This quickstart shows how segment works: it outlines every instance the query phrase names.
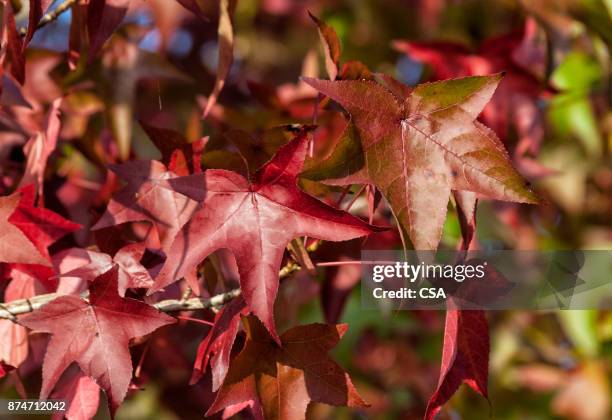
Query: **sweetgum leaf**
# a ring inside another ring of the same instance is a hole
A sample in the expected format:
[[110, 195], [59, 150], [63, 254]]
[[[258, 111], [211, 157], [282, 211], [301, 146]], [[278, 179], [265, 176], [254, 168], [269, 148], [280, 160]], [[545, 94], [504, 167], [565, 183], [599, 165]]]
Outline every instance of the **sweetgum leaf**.
[[64, 374], [58, 383], [55, 390], [51, 396], [54, 399], [62, 399], [67, 400], [67, 409], [65, 413], [55, 413], [51, 420], [60, 420], [64, 418], [71, 420], [89, 420], [94, 417], [98, 409], [100, 397], [100, 389], [94, 380], [81, 372], [76, 365], [72, 365]]
[[308, 403], [312, 401], [338, 406], [367, 407], [367, 403], [359, 395], [347, 373], [329, 357], [328, 353], [339, 341], [348, 328], [346, 324], [337, 325], [311, 324], [290, 329], [281, 336], [281, 347], [276, 343], [257, 318], [251, 316], [243, 318], [247, 338], [245, 347], [233, 362], [214, 402], [205, 415], [211, 415], [226, 407], [249, 401], [259, 401], [265, 419], [304, 419]]
[[77, 296], [61, 296], [35, 311], [19, 318], [20, 323], [36, 332], [52, 334], [43, 363], [43, 381], [40, 398], [44, 400], [48, 397], [62, 374], [75, 361], [84, 373], [94, 379], [98, 385], [106, 391], [111, 411], [114, 412], [125, 397], [132, 375], [132, 364], [128, 347], [130, 339], [146, 335], [165, 325], [174, 323], [175, 319], [140, 301], [120, 297], [117, 292], [118, 269], [116, 267], [98, 277], [90, 286], [90, 294], [88, 302]]
[[185, 137], [176, 131], [159, 127], [145, 122], [141, 120], [140, 124], [151, 140], [161, 153], [164, 164], [168, 165], [169, 170], [181, 176], [187, 175], [190, 173], [197, 173], [201, 172], [201, 154], [206, 144], [207, 138], [202, 138], [190, 144]]
[[[77, 277], [87, 281], [92, 281], [99, 276], [112, 268], [116, 265], [118, 269], [118, 289], [119, 295], [123, 297], [128, 288], [146, 288], [151, 286], [153, 281], [147, 269], [140, 263], [145, 251], [145, 243], [135, 243], [126, 245], [117, 252], [113, 258], [104, 253], [89, 250], [85, 250], [89, 262], [72, 270], [63, 273], [57, 277]], [[70, 256], [70, 252], [81, 254], [83, 250], [77, 249], [73, 249], [68, 252], [67, 256]]]
[[90, 63], [100, 50], [105, 42], [120, 25], [127, 12], [130, 0], [91, 0], [88, 7], [87, 20], [87, 28], [90, 41], [89, 52]]
[[13, 7], [11, 2], [5, 2], [3, 9], [3, 27], [5, 28], [7, 41], [8, 49], [8, 53], [11, 59], [11, 73], [18, 83], [23, 84], [25, 80], [25, 56], [22, 52], [22, 42], [16, 27], [14, 12]]
[[325, 57], [325, 66], [330, 80], [335, 80], [338, 74], [340, 62], [341, 48], [340, 41], [334, 29], [309, 12], [308, 14], [317, 26], [321, 41], [324, 47]]
[[[240, 275], [240, 283], [243, 295], [250, 310], [262, 320], [273, 336], [277, 338], [274, 326], [273, 307], [278, 287], [278, 276], [285, 248], [292, 239], [303, 236], [335, 241], [347, 240], [366, 235], [380, 229], [370, 225], [347, 213], [331, 207], [297, 189], [297, 175], [302, 167], [308, 146], [307, 132], [303, 131], [289, 143], [281, 148], [273, 158], [256, 172], [250, 181], [236, 173], [223, 170], [208, 170], [200, 176], [201, 195], [205, 197], [201, 206], [181, 230], [168, 250], [166, 261], [148, 294], [154, 292], [178, 280], [210, 254], [219, 248], [227, 248], [234, 254]], [[170, 181], [177, 185], [183, 182], [179, 179]]]
[[[354, 172], [355, 175], [367, 174], [368, 183], [376, 185], [390, 204], [401, 226], [407, 231], [415, 249], [424, 250], [437, 248], [441, 235], [451, 190], [467, 190], [493, 199], [530, 203], [537, 202], [535, 195], [525, 187], [525, 183], [512, 167], [502, 144], [491, 131], [475, 120], [489, 100], [501, 78], [500, 74], [491, 76], [471, 77], [419, 85], [406, 97], [399, 98], [382, 85], [373, 81], [329, 81], [305, 78], [303, 80], [344, 107], [350, 114], [359, 134], [363, 154], [364, 168]], [[347, 175], [337, 183], [351, 183], [356, 180]], [[339, 158], [335, 152], [328, 158], [336, 162]], [[347, 163], [348, 167], [355, 171], [355, 167]]]
[[238, 0], [219, 0], [219, 7], [218, 38], [218, 59], [217, 72], [214, 86], [212, 91], [207, 100], [203, 113], [205, 119], [216, 102], [219, 95], [225, 84], [227, 78], [230, 72], [233, 60], [234, 37], [232, 19], [236, 6]]
[[470, 52], [458, 44], [443, 42], [416, 42], [394, 41], [395, 49], [408, 55], [412, 58], [430, 65], [433, 79], [438, 80], [468, 76], [484, 75], [506, 70], [506, 75], [500, 83], [490, 102], [483, 110], [482, 121], [493, 130], [508, 145], [513, 135], [518, 135], [519, 143], [515, 146], [519, 156], [529, 150], [533, 153], [537, 153], [544, 134], [542, 109], [537, 103], [546, 96], [546, 86], [532, 74], [534, 68], [545, 66], [544, 62], [529, 63], [528, 67], [518, 62], [515, 58], [521, 44], [521, 33], [511, 33], [486, 40], [476, 52]]
[[50, 265], [50, 263], [37, 249], [34, 245], [22, 231], [13, 224], [9, 222], [9, 218], [16, 210], [22, 195], [17, 192], [9, 196], [0, 197], [0, 262]]
[[248, 313], [245, 301], [242, 297], [237, 297], [225, 306], [215, 315], [214, 324], [209, 332], [199, 345], [193, 372], [190, 382], [192, 384], [196, 383], [206, 371], [209, 360], [212, 370], [212, 388], [214, 392], [220, 387], [229, 369], [231, 352], [238, 330], [241, 316]]
[[62, 98], [58, 98], [52, 103], [47, 116], [44, 131], [39, 131], [30, 138], [24, 147], [24, 152], [27, 157], [25, 172], [20, 182], [20, 186], [27, 185], [33, 183], [36, 185], [38, 195], [42, 200], [44, 175], [49, 157], [56, 149], [61, 126], [60, 119], [60, 107], [62, 102]]
[[157, 161], [133, 161], [118, 165], [112, 165], [110, 169], [127, 182], [127, 186], [114, 195], [105, 212], [91, 230], [109, 227], [126, 222], [149, 221], [156, 225], [163, 247], [171, 244], [175, 235], [191, 216], [197, 207], [197, 201], [202, 199], [199, 188], [190, 187], [190, 181], [194, 186], [198, 179], [186, 176], [186, 181], [180, 185], [184, 187], [178, 191], [176, 186], [168, 182], [178, 176], [167, 169], [165, 165]]
[[21, 38], [19, 33], [16, 28], [13, 6], [12, 2], [5, 2], [3, 22], [8, 28], [7, 33], [8, 51], [11, 56], [11, 73], [20, 84], [25, 83], [25, 55], [27, 46], [31, 41], [38, 26], [38, 24], [44, 13], [53, 1], [51, 0], [29, 0], [28, 17], [28, 24], [25, 36]]
[[[28, 330], [19, 324], [7, 319], [0, 319], [0, 361], [5, 362], [14, 367], [18, 367], [27, 359], [29, 352], [29, 347]], [[31, 298], [36, 295], [47, 293], [51, 290], [35, 277], [21, 271], [21, 270], [13, 268], [9, 274], [11, 280], [4, 292], [4, 301], [8, 302], [20, 299], [26, 299]]]
[[457, 207], [457, 211], [462, 237], [462, 241], [460, 245], [461, 249], [466, 250], [470, 249], [473, 242], [474, 242], [476, 229], [476, 220], [477, 198], [475, 193], [467, 191], [454, 191], [453, 193]]
[[50, 258], [47, 247], [65, 235], [80, 229], [80, 225], [74, 223], [47, 209], [34, 206], [35, 196], [34, 185], [27, 185], [11, 195], [0, 198], [0, 262], [27, 264], [36, 264], [44, 266], [50, 266]]
[[483, 311], [448, 309], [446, 317], [442, 362], [438, 385], [428, 403], [425, 415], [425, 420], [433, 420], [442, 407], [451, 397], [463, 382], [483, 396], [488, 399], [487, 385], [488, 381], [489, 335], [486, 318]]

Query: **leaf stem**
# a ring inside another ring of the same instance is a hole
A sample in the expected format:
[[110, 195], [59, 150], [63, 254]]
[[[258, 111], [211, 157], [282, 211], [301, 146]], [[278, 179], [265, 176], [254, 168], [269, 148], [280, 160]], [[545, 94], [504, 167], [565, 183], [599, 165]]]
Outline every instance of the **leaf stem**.
[[200, 319], [186, 316], [176, 316], [174, 317], [180, 320], [192, 322], [202, 324], [209, 326], [214, 326], [214, 324], [213, 322]]

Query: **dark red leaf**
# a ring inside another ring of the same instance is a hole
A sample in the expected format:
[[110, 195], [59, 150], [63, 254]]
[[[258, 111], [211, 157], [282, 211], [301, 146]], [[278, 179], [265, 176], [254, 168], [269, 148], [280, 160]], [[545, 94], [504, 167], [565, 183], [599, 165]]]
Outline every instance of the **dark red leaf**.
[[488, 399], [488, 389], [489, 333], [485, 313], [481, 311], [472, 311], [449, 309], [446, 316], [442, 361], [438, 385], [434, 393], [429, 400], [425, 415], [425, 420], [433, 420], [435, 416], [463, 382]]
[[170, 245], [179, 229], [187, 222], [197, 207], [197, 202], [191, 198], [202, 199], [199, 185], [190, 188], [189, 183], [197, 184], [198, 178], [190, 177], [180, 185], [187, 187], [180, 190], [173, 184], [169, 184], [170, 180], [178, 176], [167, 169], [162, 163], [155, 161], [132, 161], [119, 165], [112, 165], [110, 169], [127, 182], [126, 186], [112, 197], [104, 214], [92, 228], [94, 230], [110, 227], [127, 222], [146, 221], [152, 222], [157, 228], [163, 247]]
[[0, 361], [0, 378], [4, 377], [5, 376], [10, 372], [15, 369], [13, 366], [7, 364], [2, 361]]
[[93, 60], [105, 42], [120, 25], [127, 12], [130, 0], [90, 0], [87, 15], [87, 25], [90, 43], [89, 48], [89, 62]]
[[367, 406], [354, 387], [348, 374], [328, 356], [328, 352], [335, 347], [348, 328], [346, 324], [337, 325], [311, 324], [293, 328], [282, 335], [280, 347], [257, 318], [251, 316], [243, 318], [247, 337], [245, 347], [233, 362], [213, 404], [205, 414], [211, 415], [227, 407], [250, 401], [258, 401], [261, 406], [264, 418], [295, 419], [304, 419], [308, 403], [312, 401], [338, 406], [361, 407]]
[[[148, 288], [154, 283], [148, 271], [140, 262], [145, 252], [145, 244], [141, 243], [127, 244], [117, 252], [113, 258], [104, 253], [86, 250], [88, 263], [69, 271], [62, 273], [59, 277], [77, 277], [87, 281], [93, 281], [97, 277], [116, 266], [118, 267], [118, 291], [120, 296], [125, 296], [125, 293], [128, 288]], [[74, 252], [81, 256], [80, 249], [74, 249]]]
[[110, 407], [113, 413], [125, 397], [132, 375], [132, 364], [128, 347], [130, 339], [146, 335], [165, 325], [174, 323], [175, 319], [140, 301], [120, 297], [117, 292], [118, 268], [116, 267], [98, 277], [90, 286], [90, 294], [88, 302], [77, 296], [62, 296], [45, 305], [41, 308], [20, 318], [20, 323], [36, 332], [52, 334], [43, 363], [43, 381], [40, 398], [47, 399], [61, 375], [75, 361], [84, 373], [94, 379], [98, 385], [106, 391]]
[[141, 121], [139, 122], [151, 140], [162, 154], [162, 160], [164, 164], [168, 165], [168, 169], [180, 176], [188, 175], [190, 173], [198, 173], [202, 171], [201, 166], [201, 155], [208, 138], [202, 138], [190, 144], [185, 137], [179, 133], [170, 129], [162, 128]]
[[50, 398], [55, 399], [67, 400], [67, 408], [64, 414], [59, 412], [53, 415], [52, 420], [60, 420], [64, 418], [71, 420], [89, 420], [93, 418], [98, 410], [99, 403], [100, 389], [94, 380], [82, 373], [77, 366], [72, 365], [62, 376]]
[[209, 19], [201, 8], [196, 0], [177, 0], [180, 4], [188, 10], [195, 14], [197, 16], [205, 21], [208, 21]]
[[239, 327], [241, 316], [248, 313], [245, 301], [242, 297], [238, 297], [227, 304], [215, 315], [214, 325], [198, 347], [196, 359], [190, 383], [194, 384], [205, 374], [209, 361], [212, 369], [212, 388], [214, 392], [220, 387], [229, 369], [231, 352]]
[[28, 185], [9, 196], [0, 197], [0, 262], [27, 264], [37, 264], [50, 267], [50, 258], [47, 248], [51, 244], [68, 233], [78, 230], [81, 226], [67, 220], [55, 213], [47, 209], [34, 207], [35, 194], [33, 185]]

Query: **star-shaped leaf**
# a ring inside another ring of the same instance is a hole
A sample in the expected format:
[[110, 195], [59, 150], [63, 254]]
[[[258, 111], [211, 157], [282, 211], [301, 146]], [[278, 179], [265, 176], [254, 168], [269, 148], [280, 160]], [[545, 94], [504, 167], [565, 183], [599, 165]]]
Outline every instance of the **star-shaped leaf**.
[[[112, 165], [110, 169], [127, 182], [126, 186], [112, 197], [104, 214], [92, 228], [94, 230], [112, 226], [122, 223], [140, 221], [150, 221], [156, 226], [163, 247], [169, 245], [178, 231], [192, 215], [198, 204], [196, 200], [189, 198], [201, 199], [199, 188], [189, 189], [189, 182], [178, 184], [170, 184], [168, 181], [177, 177], [173, 172], [167, 170], [166, 166], [157, 161], [133, 161], [119, 165]], [[179, 191], [175, 185], [186, 187]]]
[[179, 133], [169, 129], [158, 127], [140, 120], [140, 124], [152, 142], [162, 154], [162, 160], [168, 167], [170, 171], [181, 176], [191, 173], [198, 173], [202, 171], [201, 166], [201, 156], [209, 137], [205, 137], [191, 143], [188, 142], [186, 138]]
[[[205, 198], [200, 208], [177, 236], [167, 253], [166, 262], [148, 293], [156, 291], [184, 276], [188, 271], [217, 249], [227, 248], [234, 254], [240, 275], [240, 283], [243, 295], [251, 311], [260, 318], [275, 338], [273, 307], [278, 287], [278, 275], [286, 246], [294, 237], [305, 236], [334, 241], [341, 241], [363, 236], [381, 228], [376, 228], [345, 212], [332, 208], [297, 188], [297, 175], [302, 167], [308, 143], [306, 131], [302, 131], [294, 140], [282, 147], [270, 161], [256, 172], [251, 182], [235, 172], [220, 170], [207, 170], [201, 177], [201, 191]], [[169, 181], [173, 184], [183, 182], [178, 179]]]
[[58, 383], [51, 397], [54, 399], [62, 399], [67, 401], [67, 411], [53, 417], [52, 420], [57, 420], [64, 418], [71, 420], [88, 420], [93, 418], [98, 410], [100, 395], [100, 389], [96, 383], [89, 377], [83, 374], [74, 364], [64, 374]]
[[35, 196], [34, 185], [28, 185], [9, 196], [0, 197], [0, 262], [26, 264], [36, 264], [46, 266], [51, 265], [47, 247], [65, 235], [78, 230], [81, 226], [65, 219], [59, 215], [47, 209], [34, 206]]
[[119, 250], [112, 259], [108, 254], [87, 250], [85, 251], [90, 262], [72, 270], [62, 273], [57, 277], [78, 277], [88, 281], [92, 281], [100, 275], [111, 269], [116, 265], [118, 268], [118, 290], [120, 296], [125, 296], [125, 293], [128, 288], [148, 288], [153, 284], [153, 280], [150, 275], [148, 270], [140, 263], [145, 251], [145, 243], [137, 243], [133, 244], [129, 244]]
[[[537, 153], [544, 134], [542, 107], [537, 104], [547, 96], [546, 85], [532, 74], [532, 70], [540, 66], [545, 66], [545, 60], [540, 57], [536, 62], [530, 62], [527, 67], [516, 58], [521, 44], [521, 33], [515, 32], [486, 40], [476, 52], [470, 52], [459, 44], [442, 42], [416, 42], [394, 41], [395, 49], [408, 55], [414, 59], [430, 65], [432, 77], [438, 81], [451, 78], [489, 74], [501, 71], [507, 72], [489, 103], [483, 110], [482, 121], [494, 131], [507, 144], [511, 143], [513, 135], [519, 135], [516, 150], [520, 156], [528, 150], [532, 153]], [[532, 55], [539, 52], [531, 51]], [[529, 30], [530, 24], [525, 29]]]
[[466, 310], [448, 309], [446, 319], [441, 370], [437, 388], [428, 403], [425, 415], [425, 420], [433, 420], [445, 402], [449, 400], [461, 384], [465, 383], [477, 392], [487, 398], [489, 344], [489, 333], [485, 313], [478, 310]]
[[360, 181], [376, 185], [390, 204], [398, 221], [409, 236], [415, 249], [435, 249], [439, 243], [451, 190], [467, 190], [493, 199], [530, 203], [537, 201], [533, 193], [528, 190], [519, 174], [513, 169], [502, 144], [493, 132], [475, 120], [489, 100], [501, 78], [500, 74], [489, 76], [463, 78], [419, 85], [406, 96], [398, 97], [400, 90], [394, 88], [393, 93], [384, 86], [373, 81], [328, 81], [305, 78], [304, 81], [342, 105], [351, 115], [359, 138], [342, 142], [328, 160], [337, 169], [343, 153], [355, 162], [344, 161], [345, 172], [337, 175], [345, 183]]
[[22, 231], [13, 224], [9, 222], [9, 218], [13, 214], [17, 207], [21, 198], [21, 194], [17, 192], [9, 196], [0, 197], [0, 262], [50, 265], [50, 262], [44, 258], [34, 245], [25, 235]]
[[231, 352], [239, 327], [241, 316], [248, 313], [243, 297], [237, 297], [223, 307], [215, 316], [214, 324], [210, 331], [200, 344], [197, 351], [197, 355], [192, 376], [190, 382], [192, 384], [196, 383], [206, 371], [209, 361], [212, 369], [212, 385], [213, 392], [219, 388], [229, 369]]
[[367, 403], [359, 395], [347, 373], [329, 357], [328, 352], [335, 347], [347, 329], [347, 324], [335, 325], [313, 324], [292, 328], [281, 336], [281, 347], [276, 343], [257, 318], [250, 316], [243, 319], [247, 337], [245, 347], [233, 362], [212, 406], [208, 410], [207, 415], [211, 415], [226, 407], [249, 401], [259, 401], [265, 419], [304, 419], [308, 403], [312, 401], [338, 406], [367, 407]]
[[43, 363], [43, 381], [40, 398], [46, 399], [64, 371], [75, 361], [84, 373], [94, 379], [98, 385], [106, 391], [111, 409], [113, 413], [126, 396], [132, 373], [132, 364], [129, 351], [129, 342], [132, 338], [146, 335], [165, 325], [173, 323], [175, 319], [140, 301], [120, 297], [117, 292], [118, 267], [115, 267], [100, 276], [91, 284], [89, 302], [77, 296], [62, 296], [52, 301], [36, 311], [19, 318], [20, 323], [36, 332], [52, 334]]

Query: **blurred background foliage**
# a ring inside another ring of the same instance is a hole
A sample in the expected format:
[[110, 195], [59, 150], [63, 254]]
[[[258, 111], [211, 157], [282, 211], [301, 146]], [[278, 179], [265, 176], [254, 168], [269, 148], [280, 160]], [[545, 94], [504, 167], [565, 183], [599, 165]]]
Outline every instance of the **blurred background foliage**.
[[[62, 141], [47, 182], [61, 186], [56, 197], [46, 197], [50, 203], [58, 201], [80, 224], [91, 225], [93, 215], [79, 214], [79, 206], [65, 202], [61, 191], [80, 188], [77, 202], [95, 205], [100, 196], [86, 193], [89, 186], [98, 193], [106, 187], [101, 168], [115, 159], [160, 157], [137, 121], [149, 121], [178, 130], [191, 142], [205, 135], [211, 136], [203, 160], [208, 167], [232, 167], [240, 164], [224, 133], [232, 127], [259, 135], [282, 123], [311, 123], [316, 95], [297, 81], [300, 75], [326, 77], [320, 40], [308, 10], [336, 29], [342, 43], [342, 61], [359, 60], [371, 70], [390, 74], [409, 85], [437, 78], [506, 70], [507, 87], [484, 118], [509, 127], [500, 135], [519, 169], [545, 201], [541, 207], [531, 207], [495, 202], [481, 202], [478, 211], [478, 241], [482, 247], [521, 249], [612, 249], [612, 60], [612, 0], [330, 0], [239, 0], [234, 18], [235, 58], [228, 82], [208, 120], [200, 120], [203, 103], [213, 87], [217, 53], [216, 24], [203, 22], [171, 0], [134, 1], [122, 29], [109, 40], [100, 59], [88, 66], [81, 60], [68, 64], [66, 54], [72, 16], [69, 12], [37, 32], [28, 55], [27, 84], [20, 90], [4, 89], [3, 104], [25, 101], [30, 107], [2, 114], [0, 193], [5, 194], [15, 186], [20, 161], [9, 146], [22, 144], [54, 98], [64, 93]], [[591, 420], [612, 418], [612, 312], [594, 311], [488, 313], [491, 327], [490, 404], [463, 386], [442, 411], [442, 419], [542, 419], [565, 418]], [[308, 414], [313, 418], [346, 419], [353, 418], [400, 419], [421, 417], [438, 375], [444, 314], [436, 312], [381, 313], [361, 311], [355, 273], [332, 268], [320, 271], [315, 282], [302, 272], [283, 284], [278, 310], [283, 312], [284, 327], [324, 319], [347, 322], [351, 327], [335, 353], [340, 364], [347, 368], [371, 408], [360, 412], [312, 404]], [[157, 334], [145, 360], [145, 387], [122, 405], [117, 418], [161, 419], [201, 418], [203, 404], [212, 400], [209, 382], [187, 387], [201, 328], [191, 327]], [[343, 120], [322, 112], [317, 154], [325, 154], [341, 131]], [[442, 244], [453, 249], [460, 237], [457, 215], [451, 207]], [[345, 309], [329, 309], [328, 288], [345, 290], [348, 297]], [[285, 140], [269, 139], [260, 143], [273, 149]], [[18, 26], [26, 25], [27, 5], [23, 5]], [[363, 213], [367, 203], [358, 200], [352, 210]], [[320, 255], [326, 259], [338, 249], [323, 249]], [[201, 1], [202, 7], [215, 9], [213, 2]], [[3, 396], [14, 395], [7, 386]]]

